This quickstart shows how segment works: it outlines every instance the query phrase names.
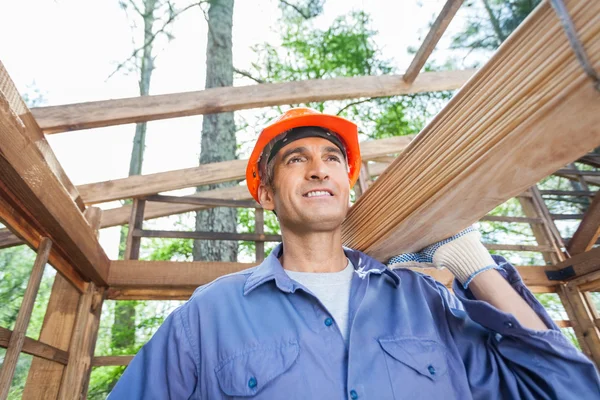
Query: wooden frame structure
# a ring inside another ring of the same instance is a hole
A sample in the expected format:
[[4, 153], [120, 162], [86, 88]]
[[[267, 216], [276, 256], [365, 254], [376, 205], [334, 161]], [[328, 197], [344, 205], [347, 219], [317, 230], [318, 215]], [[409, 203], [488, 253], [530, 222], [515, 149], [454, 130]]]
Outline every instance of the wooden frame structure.
[[[27, 109], [6, 71], [0, 63], [0, 221], [8, 228], [0, 229], [0, 249], [24, 243], [38, 252], [28, 287], [13, 331], [0, 327], [0, 347], [8, 348], [0, 374], [0, 400], [7, 397], [19, 352], [34, 355], [23, 397], [30, 399], [72, 399], [85, 397], [91, 369], [96, 366], [127, 365], [132, 356], [93, 357], [102, 305], [105, 299], [186, 299], [196, 287], [225, 274], [248, 268], [254, 264], [215, 262], [151, 262], [138, 260], [141, 237], [180, 237], [193, 239], [248, 240], [256, 242], [256, 263], [264, 260], [264, 242], [280, 240], [278, 235], [264, 234], [264, 210], [252, 200], [245, 187], [237, 186], [181, 197], [159, 195], [169, 190], [243, 179], [245, 160], [237, 160], [205, 165], [190, 169], [145, 175], [75, 187], [68, 179], [43, 135], [79, 129], [301, 102], [398, 95], [460, 88], [475, 71], [459, 71], [419, 73], [462, 1], [448, 0], [405, 75], [335, 79], [212, 89], [203, 91], [31, 109]], [[482, 221], [530, 224], [538, 245], [488, 245], [493, 250], [541, 252], [546, 265], [517, 267], [525, 282], [535, 292], [559, 294], [569, 319], [556, 322], [562, 327], [572, 327], [584, 352], [600, 367], [600, 318], [588, 292], [600, 290], [600, 248], [594, 248], [600, 234], [600, 156], [589, 151], [600, 144], [600, 133], [597, 128], [589, 130], [585, 145], [562, 151], [554, 174], [578, 182], [582, 190], [564, 191], [539, 189], [535, 183], [555, 160], [545, 165], [527, 165], [534, 172], [513, 183], [509, 182], [496, 191], [495, 206], [515, 195], [524, 211], [525, 217], [484, 215]], [[256, 228], [254, 233], [174, 232], [144, 230], [143, 220], [203, 209], [211, 207], [254, 208]], [[421, 145], [410, 136], [362, 143], [364, 168], [355, 190], [362, 203], [368, 202], [376, 178], [378, 187], [398, 176], [396, 156], [419, 150]], [[57, 271], [39, 340], [28, 338], [25, 334], [45, 264], [50, 263]], [[109, 260], [96, 239], [99, 228], [129, 224], [125, 261]], [[599, 3], [571, 0], [567, 5], [573, 15], [585, 15], [587, 19], [576, 23], [576, 27], [597, 27], [585, 31], [586, 46], [599, 51]], [[591, 199], [585, 214], [563, 216], [550, 214], [544, 200], [546, 196], [573, 196]], [[585, 102], [578, 104], [578, 117], [595, 121], [598, 99], [585, 92]], [[572, 238], [562, 238], [554, 222], [562, 218], [582, 219]], [[524, 24], [527, 30], [549, 14], [549, 4], [543, 3]], [[132, 204], [103, 212], [92, 205], [119, 199], [133, 199]], [[449, 286], [453, 277], [446, 271], [425, 272]], [[454, 102], [444, 112], [456, 115], [457, 121], [464, 121], [464, 110]], [[582, 91], [587, 90], [579, 69], [572, 72]], [[521, 47], [519, 30], [512, 42]], [[595, 55], [591, 61], [596, 68], [600, 65], [600, 59]], [[466, 84], [472, 88], [481, 71]], [[561, 56], [572, 59], [567, 46]], [[360, 231], [350, 230], [352, 237], [360, 236]], [[501, 88], [494, 87], [489, 94], [497, 94]], [[575, 161], [588, 169], [578, 170]], [[521, 126], [517, 123], [509, 129], [516, 130]], [[561, 141], [552, 135], [555, 145]]]

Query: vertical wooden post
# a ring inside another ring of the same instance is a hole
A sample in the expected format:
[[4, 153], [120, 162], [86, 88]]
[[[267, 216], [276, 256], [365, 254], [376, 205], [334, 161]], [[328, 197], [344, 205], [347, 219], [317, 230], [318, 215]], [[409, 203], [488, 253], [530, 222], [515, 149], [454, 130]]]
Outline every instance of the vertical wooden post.
[[[264, 210], [261, 208], [255, 208], [255, 233], [260, 234], [264, 234]], [[256, 262], [259, 263], [263, 261], [265, 257], [264, 241], [256, 241], [255, 244], [256, 258]]]
[[136, 260], [139, 258], [139, 254], [141, 241], [141, 237], [136, 235], [136, 230], [142, 228], [145, 205], [145, 200], [135, 198], [133, 200], [132, 211], [130, 217], [128, 229], [128, 234], [126, 244], [126, 248], [124, 256], [124, 260]]
[[27, 329], [35, 301], [52, 246], [52, 242], [47, 238], [43, 238], [40, 243], [36, 258], [15, 324], [13, 332], [10, 338], [2, 367], [0, 371], [0, 399], [3, 400], [7, 398], [19, 356], [21, 352]]
[[87, 387], [97, 335], [102, 304], [105, 292], [103, 288], [98, 288], [92, 283], [90, 283], [85, 293], [81, 295], [77, 310], [75, 324], [69, 347], [69, 360], [64, 372], [58, 396], [59, 399], [64, 400], [80, 399], [84, 398], [87, 391]]
[[591, 308], [592, 303], [588, 293], [582, 293], [576, 284], [569, 284], [561, 285], [560, 292], [561, 298], [574, 328], [578, 326], [579, 334], [576, 333], [581, 349], [596, 365], [600, 370], [600, 331], [595, 323], [595, 310]]
[[[58, 273], [55, 278], [43, 323], [39, 340], [62, 350], [68, 351], [75, 321], [78, 305], [81, 295], [75, 287]], [[34, 357], [31, 364], [23, 394], [24, 399], [40, 400], [57, 399], [65, 366], [52, 361]], [[92, 229], [97, 232], [99, 228], [102, 210], [96, 207], [90, 207], [85, 210], [84, 215]]]
[[366, 162], [363, 162], [361, 166], [361, 170], [359, 176], [358, 182], [358, 186], [355, 185], [355, 189], [356, 199], [357, 199], [368, 189], [370, 181], [370, 179], [368, 171], [368, 166]]

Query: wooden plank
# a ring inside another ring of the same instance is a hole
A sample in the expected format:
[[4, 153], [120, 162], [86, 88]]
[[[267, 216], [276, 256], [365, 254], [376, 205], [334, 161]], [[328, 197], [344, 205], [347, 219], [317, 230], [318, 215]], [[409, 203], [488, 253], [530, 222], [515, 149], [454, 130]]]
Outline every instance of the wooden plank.
[[555, 174], [562, 175], [587, 176], [600, 176], [600, 171], [579, 170], [577, 169], [560, 169], [555, 172]]
[[600, 191], [594, 197], [583, 218], [579, 226], [567, 248], [568, 252], [572, 255], [576, 255], [591, 249], [597, 240], [600, 233]]
[[[542, 3], [511, 36], [485, 66], [475, 75], [352, 207], [343, 225], [343, 243], [381, 260], [385, 260], [399, 253], [417, 250], [457, 233], [478, 220], [498, 205], [515, 196], [561, 167], [577, 159], [600, 144], [600, 97], [577, 61], [554, 11], [548, 3]], [[592, 66], [600, 65], [600, 3], [574, 0], [568, 4], [583, 45], [589, 50]]]
[[11, 108], [24, 125], [25, 131], [28, 136], [35, 144], [44, 160], [60, 182], [65, 188], [74, 203], [78, 206], [80, 210], [84, 210], [84, 204], [77, 190], [68, 177], [62, 167], [44, 136], [40, 128], [26, 105], [1, 61], [0, 62], [0, 91], [8, 101]]
[[595, 319], [593, 310], [589, 307], [586, 294], [581, 292], [576, 285], [569, 284], [562, 285], [561, 295], [561, 299], [565, 299], [563, 303], [571, 321], [572, 321], [574, 329], [580, 332], [577, 336], [582, 352], [588, 356], [596, 365], [597, 368], [600, 368], [600, 331], [594, 322]]
[[135, 237], [173, 238], [204, 240], [223, 240], [242, 241], [281, 242], [281, 235], [276, 235], [252, 233], [240, 233], [218, 232], [180, 231], [147, 230], [146, 230], [136, 229], [133, 233]]
[[[18, 210], [3, 197], [2, 186], [2, 182], [0, 179], [0, 219], [16, 233], [35, 251], [38, 249], [42, 238], [41, 228], [31, 224], [37, 222], [32, 218], [25, 219], [18, 213], [24, 210]], [[78, 291], [82, 292], [86, 284], [80, 274], [65, 257], [62, 252], [54, 247], [50, 254], [49, 259], [50, 264], [64, 277], [76, 287]]]
[[181, 262], [161, 261], [118, 260], [112, 261], [108, 281], [110, 289], [129, 288], [151, 288], [156, 289], [165, 287], [170, 288], [186, 287], [192, 289], [210, 282], [221, 276], [250, 268], [256, 265], [255, 263], [215, 262]]
[[0, 373], [0, 399], [6, 399], [9, 391], [16, 367], [17, 362], [25, 340], [27, 328], [29, 324], [35, 301], [52, 245], [52, 242], [47, 238], [43, 238], [40, 245], [23, 298], [7, 348]]
[[[67, 354], [73, 329], [80, 293], [62, 276], [57, 273], [51, 292], [40, 335], [40, 341], [51, 345]], [[64, 365], [41, 359], [33, 358], [23, 393], [23, 398], [44, 400], [57, 398], [64, 369]]]
[[423, 67], [450, 23], [463, 2], [463, 0], [448, 0], [444, 5], [440, 13], [431, 27], [425, 39], [418, 50], [403, 77], [403, 80], [408, 83], [412, 83], [416, 78]]
[[[153, 195], [144, 197], [144, 200], [152, 202], [161, 202], [179, 204], [184, 204], [199, 205], [211, 207], [221, 207], [244, 208], [262, 208], [260, 204], [253, 200], [234, 200], [224, 199], [206, 198], [190, 196], [179, 196], [157, 195]], [[0, 237], [0, 244], [1, 242], [1, 235]]]
[[595, 193], [591, 191], [587, 191], [583, 190], [579, 191], [575, 190], [540, 190], [540, 194], [544, 196], [552, 195], [553, 196], [563, 196], [586, 197], [593, 197]]
[[22, 239], [13, 234], [10, 230], [6, 229], [0, 229], [0, 249], [11, 247], [18, 245], [20, 245], [24, 243]]
[[573, 279], [577, 279], [588, 274], [596, 271], [600, 271], [600, 248], [595, 248], [586, 252], [575, 255], [555, 265], [556, 269], [561, 269], [569, 267], [573, 267], [576, 275]]
[[[59, 366], [66, 365], [68, 358], [68, 353], [65, 351], [26, 336], [23, 341], [22, 352], [34, 356], [34, 360], [38, 359], [46, 361]], [[0, 347], [7, 348], [9, 344], [13, 332], [7, 328], [0, 327]], [[25, 396], [23, 398], [31, 398]]]
[[[144, 219], [150, 219], [209, 208], [208, 206], [204, 206], [184, 204], [160, 203], [148, 203], [145, 208]], [[196, 193], [190, 196], [196, 196], [204, 198], [235, 199], [233, 200], [248, 200], [252, 198], [245, 186], [235, 186]], [[131, 212], [131, 205], [124, 205], [124, 206], [112, 209], [104, 210], [101, 223], [102, 228], [126, 224], [129, 220]]]
[[133, 201], [132, 209], [129, 222], [124, 259], [129, 260], [135, 260], [139, 258], [139, 254], [141, 242], [141, 236], [139, 233], [142, 227], [144, 218], [145, 200], [135, 198]]
[[551, 219], [554, 220], [577, 220], [582, 219], [584, 215], [582, 214], [550, 214]]
[[486, 242], [485, 247], [489, 250], [512, 251], [521, 251], [542, 252], [549, 253], [554, 252], [554, 248], [550, 246], [534, 245], [525, 245], [503, 244], [487, 244]]
[[195, 115], [216, 113], [271, 106], [368, 97], [382, 97], [458, 89], [473, 75], [473, 69], [463, 71], [423, 72], [411, 85], [404, 82], [401, 75], [367, 76], [361, 77], [323, 79], [236, 87], [214, 88], [193, 92], [162, 95], [155, 95], [49, 107], [33, 108], [32, 112], [43, 132], [48, 134], [83, 129]]
[[92, 363], [92, 367], [113, 366], [126, 366], [130, 363], [134, 356], [132, 355], [123, 355], [119, 356], [98, 356], [93, 358]]
[[58, 396], [59, 399], [77, 399], [86, 397], [88, 383], [91, 370], [91, 363], [96, 342], [101, 311], [104, 293], [104, 288], [98, 288], [91, 282], [86, 293], [82, 294], [78, 306], [76, 319], [71, 340], [69, 347], [69, 362], [65, 368]]
[[[77, 186], [86, 205], [122, 199], [152, 195], [156, 193], [185, 188], [245, 179], [247, 160], [232, 160], [201, 165], [197, 167], [145, 175], [137, 175], [115, 180]], [[370, 141], [361, 142], [361, 155], [364, 160], [388, 154], [398, 153], [408, 146], [414, 135], [410, 135]]]
[[107, 299], [112, 300], [188, 300], [197, 287], [189, 286], [190, 287], [164, 288], [166, 287], [154, 288], [111, 288], [107, 290]]
[[27, 136], [23, 123], [14, 113], [5, 97], [0, 92], [0, 186], [0, 196], [11, 204], [41, 235], [50, 238], [57, 249], [84, 277], [104, 285], [109, 262], [107, 257], [80, 211], [69, 196], [65, 188], [51, 171], [35, 145]]

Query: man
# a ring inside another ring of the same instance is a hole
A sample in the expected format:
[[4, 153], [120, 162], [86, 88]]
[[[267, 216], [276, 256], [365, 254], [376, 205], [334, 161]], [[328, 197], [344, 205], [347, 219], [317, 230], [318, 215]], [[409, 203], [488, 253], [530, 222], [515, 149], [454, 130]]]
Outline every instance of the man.
[[190, 300], [171, 314], [154, 336], [135, 357], [112, 392], [111, 399], [227, 399], [249, 397], [260, 399], [587, 399], [600, 398], [599, 377], [592, 363], [572, 346], [522, 282], [513, 266], [500, 257], [489, 256], [474, 230], [467, 230], [417, 253], [400, 255], [389, 262], [394, 267], [421, 261], [449, 269], [456, 277], [453, 296], [444, 286], [425, 275], [403, 268], [391, 269], [360, 252], [341, 247], [341, 224], [347, 213], [351, 186], [356, 182], [361, 164], [356, 125], [344, 119], [303, 108], [290, 110], [261, 132], [247, 167], [247, 184], [252, 195], [266, 209], [275, 211], [281, 226], [282, 242], [263, 263], [254, 268], [220, 278], [196, 290]]

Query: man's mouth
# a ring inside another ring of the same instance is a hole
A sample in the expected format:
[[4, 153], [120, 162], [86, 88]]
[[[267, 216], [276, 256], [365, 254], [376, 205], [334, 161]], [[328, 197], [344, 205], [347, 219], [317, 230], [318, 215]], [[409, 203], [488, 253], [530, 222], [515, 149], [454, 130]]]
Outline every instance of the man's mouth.
[[307, 193], [302, 196], [304, 197], [330, 197], [334, 195], [329, 191], [327, 190], [312, 190], [314, 191], [307, 192]]

